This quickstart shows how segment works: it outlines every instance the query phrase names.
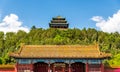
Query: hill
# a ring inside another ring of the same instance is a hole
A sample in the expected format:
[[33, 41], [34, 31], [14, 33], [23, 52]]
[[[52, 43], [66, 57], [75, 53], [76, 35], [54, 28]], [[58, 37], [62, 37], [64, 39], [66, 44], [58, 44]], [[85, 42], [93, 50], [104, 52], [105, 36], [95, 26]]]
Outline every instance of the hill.
[[13, 63], [16, 61], [12, 58], [11, 58], [8, 56], [9, 52], [13, 52], [17, 51], [20, 47], [20, 44], [23, 43], [30, 45], [76, 45], [74, 44], [81, 45], [86, 45], [98, 43], [101, 51], [104, 52], [113, 54], [111, 55], [113, 56], [109, 59], [104, 61], [105, 64], [108, 65], [120, 65], [120, 53], [119, 55], [120, 49], [120, 34], [116, 32], [117, 33], [107, 33], [90, 28], [86, 29], [85, 28], [81, 30], [76, 28], [72, 29], [63, 30], [55, 29], [47, 29], [37, 28], [33, 27], [33, 29], [32, 27], [29, 33], [27, 33], [25, 32], [20, 30], [20, 31], [16, 32], [18, 33], [9, 32], [5, 34], [2, 32], [0, 32], [0, 64], [6, 64]]

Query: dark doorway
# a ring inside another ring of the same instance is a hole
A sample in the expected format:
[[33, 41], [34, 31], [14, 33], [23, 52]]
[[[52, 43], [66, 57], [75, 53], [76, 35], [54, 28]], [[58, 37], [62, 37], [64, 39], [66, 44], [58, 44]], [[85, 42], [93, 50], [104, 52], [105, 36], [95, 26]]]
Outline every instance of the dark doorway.
[[85, 64], [80, 62], [75, 62], [77, 63], [73, 63], [71, 66], [72, 68], [72, 72], [85, 72]]
[[34, 66], [34, 72], [48, 72], [48, 64], [43, 62], [37, 62], [39, 63], [35, 63]]
[[67, 64], [63, 62], [58, 62], [51, 64], [51, 68], [52, 72], [68, 72], [68, 64]]

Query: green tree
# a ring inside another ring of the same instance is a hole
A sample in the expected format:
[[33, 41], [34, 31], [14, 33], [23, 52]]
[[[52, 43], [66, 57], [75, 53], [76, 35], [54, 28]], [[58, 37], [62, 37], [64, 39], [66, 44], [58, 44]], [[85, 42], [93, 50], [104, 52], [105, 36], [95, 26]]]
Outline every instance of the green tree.
[[0, 57], [4, 54], [2, 53], [4, 49], [4, 33], [2, 32], [0, 32]]

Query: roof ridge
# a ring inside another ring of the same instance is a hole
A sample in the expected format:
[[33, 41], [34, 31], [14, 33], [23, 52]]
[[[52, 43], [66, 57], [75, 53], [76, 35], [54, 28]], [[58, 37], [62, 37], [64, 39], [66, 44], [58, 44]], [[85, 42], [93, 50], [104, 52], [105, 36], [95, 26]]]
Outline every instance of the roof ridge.
[[77, 45], [24, 45], [27, 46], [97, 46], [95, 45], [81, 45], [75, 44]]
[[25, 44], [23, 43], [21, 43], [20, 48], [18, 52], [19, 56], [21, 52], [25, 46]]

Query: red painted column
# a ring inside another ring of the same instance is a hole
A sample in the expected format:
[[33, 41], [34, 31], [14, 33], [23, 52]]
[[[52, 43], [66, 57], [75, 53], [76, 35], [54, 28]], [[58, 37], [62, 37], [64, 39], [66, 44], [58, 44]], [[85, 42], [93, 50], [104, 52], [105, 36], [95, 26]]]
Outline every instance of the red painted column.
[[62, 72], [66, 72], [64, 70], [64, 67], [62, 67]]
[[30, 67], [30, 71], [33, 72], [34, 68], [33, 62], [31, 61]]
[[71, 72], [71, 64], [69, 62], [69, 72]]
[[48, 72], [50, 72], [50, 62], [48, 65]]
[[15, 66], [15, 72], [18, 72], [18, 61]]
[[53, 66], [53, 72], [55, 72], [55, 66]]
[[16, 68], [17, 72], [18, 72], [19, 67], [19, 63], [17, 61]]
[[33, 70], [33, 64], [30, 64], [30, 71], [32, 72]]
[[105, 64], [101, 63], [101, 72], [104, 72], [104, 65]]
[[88, 72], [88, 62], [86, 62], [86, 72]]

